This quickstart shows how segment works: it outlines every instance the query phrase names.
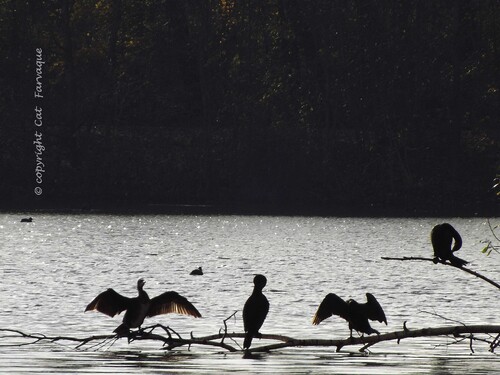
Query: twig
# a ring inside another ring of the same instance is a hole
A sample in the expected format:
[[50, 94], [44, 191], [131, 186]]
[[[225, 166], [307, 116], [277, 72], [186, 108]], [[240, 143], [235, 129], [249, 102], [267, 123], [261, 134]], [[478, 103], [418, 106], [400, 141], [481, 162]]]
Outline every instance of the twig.
[[495, 232], [495, 230], [498, 226], [493, 227], [489, 219], [487, 219], [487, 223], [489, 227], [491, 234], [497, 242], [497, 244], [494, 244], [493, 241], [488, 239], [480, 241], [482, 243], [486, 243], [486, 246], [482, 249], [482, 253], [484, 253], [488, 256], [490, 255], [492, 251], [494, 251], [499, 254], [500, 254], [500, 248], [498, 244], [500, 243], [500, 239]]
[[[446, 346], [451, 345], [458, 344], [467, 339], [469, 340], [469, 346], [471, 353], [474, 353], [473, 344], [474, 341], [483, 341], [489, 343], [491, 343], [487, 340], [475, 338], [473, 334], [467, 335], [462, 335], [454, 333], [454, 342], [445, 344]], [[466, 326], [465, 323], [461, 322], [461, 321], [448, 318], [435, 312], [430, 312], [422, 310], [421, 312], [435, 316], [436, 316], [446, 321], [461, 324], [462, 326]]]
[[500, 290], [500, 285], [492, 280], [482, 275], [463, 266], [461, 267], [456, 266], [448, 262], [440, 260], [435, 258], [415, 257], [408, 257], [382, 257], [383, 260], [391, 260], [408, 261], [406, 260], [413, 261], [429, 261], [435, 263], [441, 263], [441, 264], [453, 267], [468, 273], [482, 279], [487, 282], [496, 287]]
[[224, 328], [224, 333], [221, 340], [221, 344], [223, 342], [227, 335], [227, 321], [233, 317], [235, 317], [236, 314], [238, 310], [237, 310], [232, 313], [234, 314], [232, 314], [225, 319], [223, 320]]
[[[92, 336], [84, 338], [79, 338], [64, 336], [50, 337], [39, 333], [27, 334], [21, 331], [13, 329], [0, 329], [0, 332], [9, 332], [14, 333], [22, 337], [35, 339], [36, 340], [30, 344], [35, 344], [42, 341], [71, 341], [81, 343], [75, 348], [78, 348], [92, 341], [102, 341], [98, 344], [110, 339], [116, 338], [116, 335], [102, 335]], [[16, 345], [8, 345], [11, 346], [21, 346], [27, 344], [18, 344]], [[15, 337], [13, 336], [3, 336], [0, 338], [11, 337]]]
[[421, 310], [422, 313], [429, 314], [440, 318], [446, 321], [447, 321], [460, 324], [464, 326], [466, 326], [463, 322], [456, 320], [448, 318], [435, 312], [430, 312], [423, 310]]
[[492, 226], [489, 219], [487, 219], [487, 222], [490, 230], [494, 238], [499, 242], [500, 242], [500, 239], [496, 234], [493, 227]]
[[500, 332], [492, 342], [491, 341], [490, 347], [490, 351], [493, 352], [494, 352], [495, 349], [500, 346]]

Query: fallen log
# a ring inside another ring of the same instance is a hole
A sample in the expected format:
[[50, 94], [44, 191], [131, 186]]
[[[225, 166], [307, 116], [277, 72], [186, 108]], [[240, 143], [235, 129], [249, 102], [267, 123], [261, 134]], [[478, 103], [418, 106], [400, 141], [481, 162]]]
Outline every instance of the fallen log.
[[[470, 348], [473, 353], [472, 342], [477, 341], [489, 344], [489, 352], [494, 352], [500, 344], [500, 325], [463, 325], [443, 327], [432, 327], [410, 330], [404, 323], [403, 330], [376, 335], [356, 337], [351, 337], [343, 339], [298, 339], [287, 336], [272, 334], [262, 334], [261, 339], [279, 341], [281, 342], [252, 347], [247, 351], [251, 353], [267, 352], [279, 349], [293, 347], [335, 347], [337, 352], [348, 346], [363, 346], [358, 350], [365, 351], [369, 347], [381, 342], [397, 340], [398, 344], [402, 339], [424, 337], [432, 337], [443, 336], [452, 337], [459, 341], [466, 339], [470, 341]], [[227, 344], [226, 339], [244, 338], [244, 333], [235, 333], [221, 332], [213, 335], [198, 337], [192, 336], [188, 339], [183, 338], [170, 328], [158, 324], [139, 331], [132, 332], [127, 338], [129, 342], [140, 340], [152, 340], [161, 342], [166, 350], [170, 350], [182, 346], [190, 347], [194, 345], [217, 347], [232, 352], [244, 351], [235, 340], [235, 345]], [[50, 336], [38, 333], [28, 334], [18, 330], [0, 328], [0, 332], [6, 333], [0, 339], [12, 338], [14, 337], [34, 340], [28, 343], [7, 345], [11, 346], [19, 346], [39, 343], [44, 341], [49, 342], [64, 341], [77, 342], [78, 344], [75, 348], [81, 349], [88, 344], [97, 341], [91, 348], [101, 347], [106, 343], [111, 342], [110, 346], [120, 338], [116, 335], [100, 335], [81, 338], [66, 336]], [[161, 328], [168, 334], [165, 336], [152, 332], [157, 328]], [[486, 338], [474, 336], [480, 334], [487, 335]]]

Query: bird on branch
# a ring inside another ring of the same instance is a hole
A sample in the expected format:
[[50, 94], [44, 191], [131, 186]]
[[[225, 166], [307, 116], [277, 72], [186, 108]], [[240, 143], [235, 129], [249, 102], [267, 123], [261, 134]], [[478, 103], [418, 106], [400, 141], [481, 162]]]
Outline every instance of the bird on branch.
[[387, 325], [387, 320], [384, 312], [381, 306], [375, 297], [371, 293], [366, 293], [367, 303], [359, 303], [352, 299], [345, 301], [340, 297], [333, 293], [329, 293], [322, 301], [313, 319], [313, 325], [317, 325], [324, 320], [333, 315], [339, 316], [347, 321], [350, 331], [351, 338], [353, 329], [362, 334], [365, 333], [369, 335], [373, 333], [379, 334], [379, 332], [370, 326], [369, 320], [383, 322]]
[[143, 289], [145, 282], [141, 277], [137, 282], [138, 297], [130, 298], [121, 295], [111, 288], [101, 293], [91, 302], [86, 307], [85, 312], [95, 310], [112, 317], [124, 311], [126, 311], [121, 325], [117, 327], [114, 331], [119, 336], [127, 336], [132, 328], [140, 328], [146, 317], [151, 317], [162, 314], [174, 313], [193, 316], [197, 318], [202, 316], [195, 307], [195, 306], [184, 297], [173, 291], [168, 291], [151, 299]]
[[[459, 250], [462, 245], [462, 239], [460, 235], [454, 227], [448, 223], [435, 225], [431, 232], [431, 241], [434, 251], [435, 261], [433, 262], [437, 263], [437, 259], [444, 261], [448, 260], [453, 265], [457, 267], [461, 267], [469, 263], [468, 262], [454, 255], [453, 253]], [[454, 240], [453, 249], [452, 247], [452, 243]]]
[[265, 276], [258, 274], [253, 279], [254, 287], [253, 292], [246, 302], [243, 309], [243, 319], [245, 335], [243, 346], [244, 349], [249, 349], [252, 341], [253, 337], [259, 337], [260, 335], [259, 331], [263, 324], [267, 316], [269, 309], [269, 303], [262, 291], [267, 284], [267, 280]]

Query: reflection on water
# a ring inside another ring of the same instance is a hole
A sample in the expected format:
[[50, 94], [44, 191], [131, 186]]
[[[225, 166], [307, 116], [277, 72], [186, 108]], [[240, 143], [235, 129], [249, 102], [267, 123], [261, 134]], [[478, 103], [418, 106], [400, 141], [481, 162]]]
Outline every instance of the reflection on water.
[[[39, 215], [30, 223], [19, 223], [19, 215], [3, 214], [0, 218], [0, 267], [2, 271], [0, 319], [2, 327], [49, 334], [83, 337], [96, 334], [109, 334], [121, 322], [121, 316], [113, 318], [94, 312], [83, 313], [85, 306], [99, 293], [110, 287], [127, 296], [136, 296], [136, 279], [145, 277], [146, 291], [152, 296], [173, 289], [190, 299], [203, 316], [200, 320], [172, 314], [147, 319], [145, 324], [160, 323], [171, 326], [183, 336], [213, 334], [223, 327], [223, 320], [238, 309], [237, 318], [228, 321], [229, 331], [242, 332], [241, 308], [251, 292], [253, 273], [264, 273], [269, 280], [265, 292], [271, 304], [269, 315], [261, 331], [301, 338], [343, 338], [349, 335], [347, 324], [337, 316], [312, 327], [311, 318], [324, 296], [332, 291], [345, 299], [363, 300], [366, 292], [374, 293], [386, 312], [389, 326], [376, 325], [376, 329], [387, 332], [401, 329], [404, 321], [412, 328], [447, 325], [437, 314], [469, 324], [498, 324], [498, 290], [478, 279], [452, 268], [424, 263], [382, 261], [380, 256], [430, 256], [432, 251], [429, 241], [430, 230], [440, 219], [389, 219], [300, 217], [124, 215]], [[470, 356], [467, 342], [455, 346], [450, 338], [424, 339], [379, 344], [372, 347], [369, 355], [358, 353], [354, 347], [336, 353], [334, 348], [290, 348], [260, 355], [258, 359], [243, 360], [240, 353], [227, 353], [217, 348], [193, 347], [164, 352], [158, 343], [120, 341], [96, 351], [76, 350], [69, 344], [47, 343], [26, 346], [2, 346], [0, 352], [0, 373], [50, 372], [55, 373], [220, 373], [235, 371], [257, 373], [297, 373], [472, 374], [491, 373], [500, 368], [500, 358], [487, 352], [486, 346], [475, 344], [476, 353]], [[479, 241], [491, 236], [483, 219], [449, 219], [464, 237], [464, 245], [459, 256], [471, 262], [471, 268], [500, 281], [500, 257], [481, 255]], [[203, 266], [204, 276], [189, 276], [190, 270]], [[0, 345], [19, 343], [16, 339], [2, 338]], [[253, 345], [264, 344], [263, 340], [256, 339]]]

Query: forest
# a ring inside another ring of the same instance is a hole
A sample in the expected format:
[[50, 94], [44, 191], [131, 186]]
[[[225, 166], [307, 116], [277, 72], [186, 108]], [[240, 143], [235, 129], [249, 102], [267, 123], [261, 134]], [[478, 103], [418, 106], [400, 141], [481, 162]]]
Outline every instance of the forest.
[[498, 200], [491, 188], [500, 171], [500, 1], [383, 1], [379, 2], [318, 0], [216, 1], [63, 0], [41, 1], [1, 0], [0, 5], [0, 77], [1, 155], [0, 204], [1, 209], [57, 208], [62, 209], [164, 209], [185, 205], [228, 211], [368, 215], [491, 215], [498, 211]]

